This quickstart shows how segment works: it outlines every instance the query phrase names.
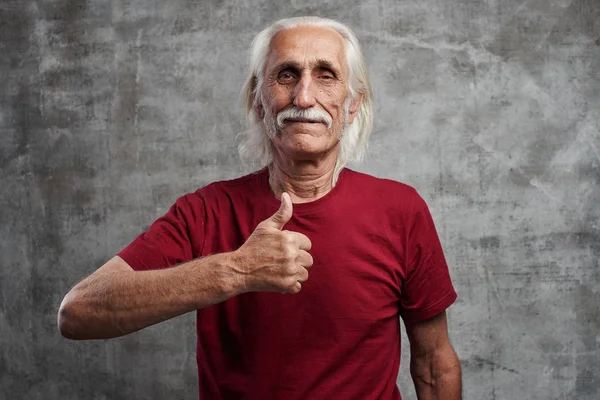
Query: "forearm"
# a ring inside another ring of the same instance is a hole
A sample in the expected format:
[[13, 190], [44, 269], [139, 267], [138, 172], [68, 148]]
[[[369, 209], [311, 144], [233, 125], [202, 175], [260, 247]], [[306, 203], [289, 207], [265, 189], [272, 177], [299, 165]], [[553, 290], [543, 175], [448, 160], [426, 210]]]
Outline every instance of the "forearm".
[[219, 303], [238, 294], [238, 289], [229, 272], [231, 259], [228, 254], [219, 254], [191, 261], [175, 267], [160, 270], [146, 271], [123, 270], [93, 274], [75, 286], [64, 299], [59, 310], [59, 327], [64, 336], [73, 339], [101, 339], [121, 336], [174, 317]]
[[411, 358], [411, 373], [415, 386], [417, 397], [420, 400], [458, 400], [462, 399], [461, 370], [459, 361], [452, 347], [440, 350], [431, 356], [417, 357]]

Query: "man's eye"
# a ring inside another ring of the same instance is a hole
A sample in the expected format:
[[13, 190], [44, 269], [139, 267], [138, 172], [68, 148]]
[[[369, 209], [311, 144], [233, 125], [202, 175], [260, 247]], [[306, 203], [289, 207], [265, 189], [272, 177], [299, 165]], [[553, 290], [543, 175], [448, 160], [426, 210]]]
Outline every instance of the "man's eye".
[[290, 73], [286, 72], [283, 72], [278, 75], [278, 80], [283, 81], [289, 81], [293, 79], [294, 77], [294, 75]]
[[333, 79], [333, 76], [329, 75], [322, 75], [321, 78], [322, 79], [328, 80]]

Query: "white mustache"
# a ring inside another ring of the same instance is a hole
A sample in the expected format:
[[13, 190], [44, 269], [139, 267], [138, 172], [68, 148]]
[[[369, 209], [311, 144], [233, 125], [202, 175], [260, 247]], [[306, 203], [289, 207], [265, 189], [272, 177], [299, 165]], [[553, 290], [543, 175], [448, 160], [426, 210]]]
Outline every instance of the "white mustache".
[[308, 120], [312, 122], [321, 122], [326, 124], [329, 130], [331, 127], [333, 122], [331, 116], [323, 111], [315, 108], [302, 109], [302, 108], [293, 107], [282, 111], [277, 115], [277, 125], [279, 129], [283, 128], [284, 121], [288, 119], [304, 119]]

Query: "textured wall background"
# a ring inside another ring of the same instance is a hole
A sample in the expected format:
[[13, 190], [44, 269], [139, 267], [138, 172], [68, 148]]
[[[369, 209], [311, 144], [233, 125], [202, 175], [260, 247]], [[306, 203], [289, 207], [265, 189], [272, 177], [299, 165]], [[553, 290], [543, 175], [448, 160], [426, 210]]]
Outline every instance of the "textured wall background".
[[[314, 14], [336, 18], [351, 25], [361, 37], [373, 80], [377, 118], [368, 160], [359, 170], [413, 184], [428, 201], [437, 224], [460, 299], [449, 311], [451, 336], [463, 366], [465, 399], [600, 399], [600, 262], [600, 3], [596, 0], [442, 0], [292, 1], [277, 5], [268, 1], [48, 0], [1, 0], [0, 7], [0, 398], [13, 399], [194, 399], [197, 394], [194, 321], [191, 314], [112, 341], [72, 342], [61, 338], [56, 327], [56, 311], [67, 290], [117, 252], [170, 206], [177, 197], [211, 181], [240, 175], [234, 137], [242, 128], [237, 98], [244, 76], [245, 52], [253, 34], [272, 21], [286, 16]], [[414, 396], [404, 356], [398, 382], [408, 400]]]

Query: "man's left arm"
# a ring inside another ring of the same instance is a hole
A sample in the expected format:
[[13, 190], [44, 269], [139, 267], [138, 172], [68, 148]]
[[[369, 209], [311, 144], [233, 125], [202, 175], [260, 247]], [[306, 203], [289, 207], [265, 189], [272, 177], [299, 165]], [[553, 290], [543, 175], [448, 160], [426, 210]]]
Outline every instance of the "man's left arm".
[[449, 341], [446, 315], [445, 311], [424, 321], [405, 324], [411, 352], [410, 369], [417, 395], [418, 400], [458, 400], [462, 399], [461, 370], [459, 360]]

